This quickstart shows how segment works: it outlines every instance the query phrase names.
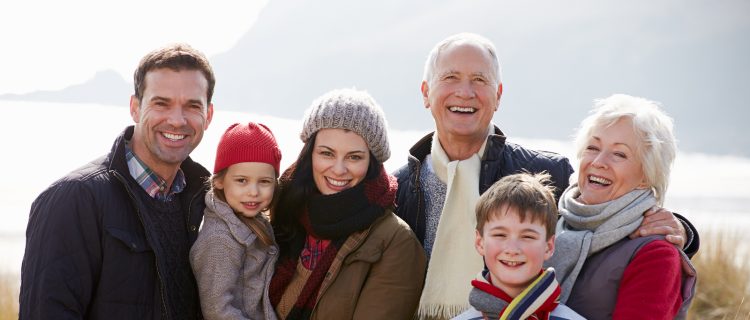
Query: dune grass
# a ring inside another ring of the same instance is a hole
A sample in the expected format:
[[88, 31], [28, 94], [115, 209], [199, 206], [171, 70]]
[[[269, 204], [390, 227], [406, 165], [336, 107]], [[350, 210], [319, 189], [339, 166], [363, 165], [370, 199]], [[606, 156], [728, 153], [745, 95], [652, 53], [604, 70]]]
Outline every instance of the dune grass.
[[0, 273], [0, 320], [18, 319], [18, 309], [19, 283], [17, 275], [8, 273]]
[[701, 230], [701, 245], [699, 251], [692, 259], [698, 273], [698, 280], [695, 298], [689, 312], [688, 319], [709, 319], [746, 320], [750, 318], [750, 238], [740, 231], [729, 228], [720, 228], [722, 229]]
[[[698, 273], [698, 281], [696, 294], [687, 319], [701, 320], [705, 319], [750, 320], [750, 237], [746, 236], [739, 231], [727, 231], [728, 228], [701, 231], [701, 246], [699, 251], [692, 259]], [[18, 274], [0, 273], [0, 320], [13, 319], [18, 319], [18, 303], [19, 287]]]

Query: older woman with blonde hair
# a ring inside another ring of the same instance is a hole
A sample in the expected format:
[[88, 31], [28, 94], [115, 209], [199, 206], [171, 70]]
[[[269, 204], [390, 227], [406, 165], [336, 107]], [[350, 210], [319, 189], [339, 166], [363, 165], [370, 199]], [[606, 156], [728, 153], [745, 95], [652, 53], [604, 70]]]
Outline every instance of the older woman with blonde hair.
[[556, 251], [549, 264], [555, 267], [562, 285], [561, 301], [588, 319], [663, 319], [684, 318], [695, 290], [695, 271], [686, 255], [665, 240], [663, 236], [651, 236], [631, 239], [627, 236], [635, 231], [643, 220], [643, 213], [655, 206], [663, 204], [676, 151], [672, 120], [654, 102], [641, 98], [619, 94], [597, 101], [592, 114], [583, 121], [577, 135], [576, 142], [580, 163], [578, 180], [565, 191], [559, 201], [560, 218], [556, 230]]

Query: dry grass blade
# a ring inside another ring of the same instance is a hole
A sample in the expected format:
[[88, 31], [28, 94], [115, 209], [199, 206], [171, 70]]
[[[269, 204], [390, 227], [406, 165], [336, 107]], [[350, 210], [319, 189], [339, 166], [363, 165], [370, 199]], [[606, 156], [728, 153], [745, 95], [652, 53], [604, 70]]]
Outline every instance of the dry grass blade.
[[19, 286], [18, 277], [15, 275], [7, 273], [0, 273], [0, 320], [5, 320], [18, 319], [18, 308]]
[[698, 281], [695, 298], [691, 307], [688, 319], [727, 319], [746, 320], [750, 319], [750, 306], [748, 302], [750, 295], [750, 254], [748, 239], [742, 232], [728, 228], [703, 231], [700, 251], [692, 259], [698, 273]]

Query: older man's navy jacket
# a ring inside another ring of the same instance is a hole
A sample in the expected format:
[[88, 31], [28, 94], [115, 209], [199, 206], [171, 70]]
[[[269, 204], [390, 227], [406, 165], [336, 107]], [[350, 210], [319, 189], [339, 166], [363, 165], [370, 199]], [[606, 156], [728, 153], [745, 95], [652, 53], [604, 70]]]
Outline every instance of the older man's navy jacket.
[[[551, 152], [530, 150], [513, 143], [506, 142], [506, 137], [499, 128], [494, 127], [494, 133], [489, 135], [481, 163], [479, 189], [480, 194], [484, 193], [491, 185], [505, 176], [522, 172], [535, 173], [546, 172], [551, 175], [552, 184], [555, 188], [555, 199], [559, 198], [569, 185], [569, 180], [574, 171], [567, 158], [558, 154]], [[426, 157], [431, 151], [432, 140], [434, 136], [434, 132], [425, 136], [410, 149], [408, 163], [397, 170], [394, 174], [398, 180], [397, 205], [396, 212], [398, 216], [408, 223], [420, 241], [424, 245], [426, 225], [425, 198], [419, 175], [421, 167]], [[699, 247], [699, 237], [696, 229], [688, 220], [679, 215], [675, 214], [685, 227], [688, 234], [687, 245], [683, 250], [689, 256], [695, 254]]]
[[[484, 193], [489, 187], [504, 176], [524, 172], [535, 173], [546, 172], [550, 174], [555, 190], [556, 200], [569, 185], [569, 178], [574, 171], [567, 158], [555, 153], [527, 149], [515, 144], [506, 142], [506, 138], [499, 128], [495, 127], [494, 133], [489, 136], [481, 163], [479, 189], [480, 194]], [[425, 158], [431, 151], [431, 146], [434, 133], [430, 133], [424, 137], [411, 148], [407, 164], [397, 170], [394, 174], [398, 179], [397, 208], [397, 215], [407, 222], [417, 235], [420, 241], [424, 244], [426, 218], [424, 200], [424, 190], [421, 186], [419, 172]]]

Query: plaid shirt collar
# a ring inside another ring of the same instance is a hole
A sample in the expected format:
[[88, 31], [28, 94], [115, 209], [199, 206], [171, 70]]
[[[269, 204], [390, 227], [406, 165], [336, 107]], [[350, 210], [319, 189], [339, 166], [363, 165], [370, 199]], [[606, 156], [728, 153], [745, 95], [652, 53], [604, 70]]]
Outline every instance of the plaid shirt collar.
[[300, 257], [303, 265], [306, 269], [311, 270], [315, 269], [315, 268], [320, 261], [325, 250], [330, 244], [331, 240], [318, 239], [313, 236], [308, 234]]
[[167, 181], [160, 177], [154, 172], [133, 153], [128, 143], [126, 146], [126, 159], [130, 174], [141, 187], [153, 198], [163, 201], [169, 201], [173, 199], [175, 195], [183, 191], [186, 185], [186, 179], [181, 169], [179, 169], [173, 182], [171, 190], [167, 190]]

